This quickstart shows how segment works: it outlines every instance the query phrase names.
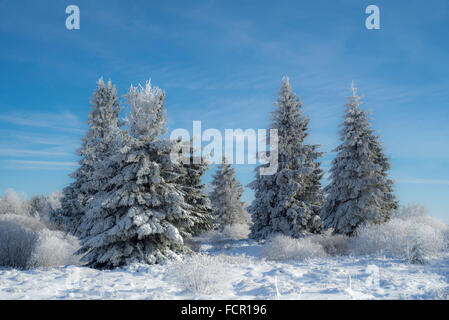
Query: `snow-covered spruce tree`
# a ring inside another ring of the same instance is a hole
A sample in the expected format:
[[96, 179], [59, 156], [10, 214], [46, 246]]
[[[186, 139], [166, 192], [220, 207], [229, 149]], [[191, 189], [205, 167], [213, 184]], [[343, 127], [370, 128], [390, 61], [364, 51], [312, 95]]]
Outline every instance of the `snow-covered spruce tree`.
[[395, 196], [393, 188], [394, 184], [393, 180], [389, 179], [388, 176], [391, 165], [387, 156], [386, 156], [379, 136], [373, 136], [370, 149], [371, 148], [375, 154], [375, 158], [374, 162], [380, 167], [380, 172], [384, 179], [381, 179], [379, 185], [378, 185], [382, 192], [382, 196], [380, 199], [380, 212], [383, 217], [383, 222], [387, 222], [398, 208], [399, 210], [399, 202]]
[[359, 108], [361, 102], [353, 83], [351, 87], [352, 94], [348, 99], [343, 127], [340, 133], [342, 144], [334, 150], [338, 153], [332, 163], [330, 174], [331, 182], [324, 190], [327, 195], [321, 214], [325, 228], [334, 228], [334, 233], [353, 235], [357, 228], [366, 223], [378, 224], [388, 220], [397, 204], [392, 193], [392, 182], [386, 177], [389, 166], [388, 160], [383, 153], [379, 139], [372, 130], [367, 117], [367, 113]]
[[324, 200], [321, 187], [320, 180], [323, 174], [317, 159], [321, 157], [322, 153], [317, 151], [320, 145], [307, 144], [303, 141], [308, 135], [309, 118], [304, 115], [301, 102], [293, 92], [290, 86], [289, 80], [286, 76], [282, 81], [280, 92], [276, 103], [277, 109], [272, 113], [273, 117], [271, 129], [278, 129], [278, 171], [272, 175], [260, 175], [256, 167], [256, 180], [249, 185], [255, 192], [255, 198], [248, 210], [252, 216], [253, 224], [250, 237], [254, 239], [265, 239], [277, 233], [283, 234], [292, 237], [300, 237], [308, 233], [319, 233], [322, 226], [319, 213]]
[[218, 169], [214, 175], [211, 184], [213, 189], [209, 196], [212, 204], [213, 213], [217, 224], [218, 230], [222, 230], [227, 226], [238, 224], [248, 224], [247, 217], [245, 214], [245, 205], [243, 201], [241, 201], [241, 196], [243, 195], [244, 189], [235, 176], [235, 169], [223, 158], [222, 164], [218, 165]]
[[197, 161], [192, 141], [182, 142], [180, 143], [186, 143], [191, 152], [187, 156], [188, 160], [185, 164], [180, 163], [176, 169], [179, 170], [179, 174], [175, 181], [182, 193], [186, 202], [190, 206], [189, 211], [194, 223], [193, 226], [186, 228], [185, 232], [190, 235], [197, 236], [214, 228], [214, 220], [210, 200], [208, 195], [204, 189], [204, 185], [201, 180], [202, 177], [209, 167], [208, 163], [205, 161]]
[[49, 212], [47, 199], [48, 198], [43, 195], [34, 195], [29, 201], [29, 215], [33, 216], [38, 218], [43, 212]]
[[192, 227], [194, 223], [190, 215], [189, 206], [184, 200], [183, 195], [178, 186], [170, 181], [176, 180], [177, 170], [170, 158], [170, 151], [173, 143], [160, 137], [165, 131], [165, 112], [163, 108], [165, 95], [160, 89], [147, 83], [146, 87], [131, 87], [126, 97], [130, 108], [128, 135], [118, 135], [115, 156], [103, 161], [105, 167], [116, 166], [115, 176], [104, 183], [101, 191], [96, 194], [86, 213], [82, 218], [80, 237], [82, 246], [79, 253], [84, 255], [82, 259], [91, 267], [100, 268], [112, 268], [136, 262], [140, 262], [152, 264], [175, 258], [186, 250], [183, 241], [184, 230]]
[[103, 181], [93, 181], [92, 176], [96, 170], [96, 166], [111, 153], [113, 146], [113, 131], [116, 131], [122, 124], [119, 119], [120, 107], [116, 90], [110, 81], [106, 85], [101, 77], [97, 83], [97, 87], [91, 100], [92, 107], [88, 119], [89, 129], [82, 141], [82, 146], [77, 152], [80, 157], [79, 166], [70, 176], [75, 180], [63, 190], [63, 197], [61, 201], [61, 209], [51, 216], [51, 221], [57, 225], [63, 226], [66, 231], [78, 235], [78, 227], [80, 223], [81, 216], [84, 214], [86, 205], [93, 199], [93, 195], [97, 192]]
[[420, 243], [416, 243], [416, 244], [412, 246], [408, 253], [408, 262], [412, 264], [419, 264], [424, 265], [428, 262], [427, 261], [425, 257], [426, 256], [426, 252], [424, 248]]

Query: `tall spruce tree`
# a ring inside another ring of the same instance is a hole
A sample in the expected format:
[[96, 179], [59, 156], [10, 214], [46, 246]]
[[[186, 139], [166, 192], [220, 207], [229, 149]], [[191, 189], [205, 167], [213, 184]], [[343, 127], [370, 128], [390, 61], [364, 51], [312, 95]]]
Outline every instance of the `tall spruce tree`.
[[113, 268], [135, 262], [142, 262], [151, 264], [177, 258], [179, 254], [186, 251], [183, 241], [183, 236], [187, 235], [187, 230], [194, 227], [194, 221], [179, 186], [172, 181], [177, 181], [179, 172], [175, 164], [169, 158], [174, 143], [160, 137], [165, 131], [165, 112], [163, 108], [165, 95], [159, 88], [153, 88], [148, 82], [146, 87], [131, 87], [126, 99], [130, 107], [128, 134], [121, 136], [117, 139], [115, 155], [102, 162], [106, 171], [112, 166], [115, 170], [115, 175], [103, 184], [102, 190], [95, 196], [82, 220], [80, 237], [82, 246], [79, 253], [84, 254], [83, 259], [89, 266], [97, 268]]
[[219, 230], [223, 230], [227, 226], [238, 224], [247, 224], [248, 222], [245, 209], [245, 205], [243, 201], [241, 201], [241, 196], [243, 195], [244, 189], [235, 176], [235, 169], [223, 158], [223, 162], [219, 165], [211, 183], [213, 189], [209, 196], [212, 204], [212, 208]]
[[334, 150], [338, 153], [332, 163], [330, 174], [331, 182], [324, 190], [327, 195], [321, 214], [325, 228], [334, 228], [334, 233], [353, 235], [359, 226], [368, 223], [382, 223], [389, 219], [397, 205], [392, 188], [392, 181], [387, 178], [387, 172], [390, 166], [382, 148], [379, 137], [375, 135], [368, 120], [367, 113], [360, 109], [360, 97], [353, 83], [351, 87], [352, 94], [348, 99], [343, 127], [340, 133], [342, 144]]
[[180, 188], [186, 202], [189, 206], [189, 210], [194, 223], [193, 226], [189, 227], [185, 230], [188, 236], [197, 236], [203, 233], [214, 229], [214, 220], [210, 200], [208, 195], [204, 189], [204, 185], [201, 180], [202, 177], [209, 167], [208, 163], [204, 161], [195, 161], [201, 157], [196, 156], [192, 141], [182, 142], [180, 143], [186, 143], [190, 151], [186, 156], [188, 160], [184, 163], [180, 163], [177, 169], [179, 170], [179, 174], [175, 182]]
[[280, 92], [276, 104], [277, 110], [272, 113], [273, 117], [271, 128], [277, 129], [279, 138], [278, 147], [278, 171], [272, 175], [260, 175], [256, 167], [256, 180], [249, 185], [255, 192], [255, 198], [248, 211], [251, 213], [253, 222], [250, 237], [254, 239], [265, 239], [274, 234], [278, 233], [293, 237], [299, 237], [309, 233], [317, 233], [321, 231], [321, 222], [319, 213], [324, 200], [321, 188], [320, 180], [323, 174], [320, 168], [320, 162], [316, 160], [321, 157], [322, 153], [317, 151], [320, 145], [307, 144], [303, 142], [308, 135], [309, 118], [305, 116], [299, 99], [290, 87], [289, 79], [285, 77], [282, 81]]
[[391, 165], [389, 159], [386, 155], [379, 136], [373, 136], [373, 140], [370, 148], [374, 151], [375, 157], [375, 163], [380, 166], [380, 173], [384, 178], [380, 180], [378, 185], [382, 192], [380, 211], [383, 218], [383, 223], [389, 220], [393, 214], [399, 207], [399, 202], [396, 197], [394, 193], [394, 181], [388, 178], [389, 170], [391, 169]]
[[116, 90], [110, 81], [106, 85], [101, 77], [97, 83], [97, 87], [91, 100], [92, 107], [88, 119], [89, 129], [82, 141], [82, 146], [77, 152], [80, 157], [79, 166], [70, 176], [75, 180], [63, 190], [63, 197], [61, 201], [61, 209], [55, 212], [51, 217], [52, 222], [63, 227], [68, 232], [79, 235], [78, 228], [79, 224], [89, 202], [92, 201], [93, 197], [103, 182], [98, 180], [94, 181], [93, 177], [97, 165], [110, 154], [114, 144], [113, 138], [115, 132], [119, 129], [122, 124], [119, 119], [120, 107]]

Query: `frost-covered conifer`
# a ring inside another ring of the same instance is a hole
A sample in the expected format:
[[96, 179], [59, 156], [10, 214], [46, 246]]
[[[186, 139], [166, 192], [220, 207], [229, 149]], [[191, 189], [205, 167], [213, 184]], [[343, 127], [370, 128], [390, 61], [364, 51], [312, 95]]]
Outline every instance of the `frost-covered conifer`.
[[327, 194], [326, 201], [321, 214], [325, 228], [333, 228], [335, 233], [340, 233], [352, 235], [359, 226], [368, 223], [382, 223], [389, 219], [396, 205], [392, 191], [392, 182], [385, 176], [389, 167], [388, 160], [383, 153], [379, 138], [375, 136], [367, 117], [367, 113], [360, 109], [360, 99], [353, 85], [351, 85], [352, 94], [348, 99], [344, 124], [340, 133], [342, 144], [334, 150], [338, 152], [332, 163], [330, 184], [324, 189]]
[[244, 202], [241, 201], [241, 196], [243, 195], [244, 189], [235, 176], [235, 169], [223, 158], [223, 163], [219, 165], [211, 183], [213, 189], [209, 196], [212, 204], [212, 208], [214, 216], [218, 225], [218, 230], [223, 230], [226, 226], [238, 224], [248, 224], [249, 222], [246, 214]]
[[425, 257], [426, 256], [426, 252], [424, 248], [421, 244], [417, 243], [416, 244], [412, 246], [408, 253], [408, 262], [412, 264], [419, 264], [424, 265], [428, 262], [427, 261]]
[[92, 107], [88, 119], [89, 129], [82, 141], [82, 146], [77, 152], [81, 158], [79, 162], [79, 167], [70, 175], [74, 180], [70, 185], [64, 188], [61, 203], [62, 208], [52, 215], [51, 219], [55, 224], [64, 226], [65, 230], [78, 236], [78, 227], [82, 216], [85, 212], [86, 207], [100, 187], [103, 182], [103, 180], [93, 179], [93, 173], [99, 170], [96, 167], [111, 153], [114, 143], [114, 133], [118, 130], [121, 125], [119, 118], [120, 107], [116, 90], [110, 81], [106, 85], [101, 77], [97, 84], [97, 88], [91, 100]]
[[208, 195], [204, 189], [204, 185], [201, 180], [202, 177], [209, 167], [208, 163], [205, 161], [195, 161], [196, 156], [193, 147], [192, 141], [184, 142], [190, 150], [190, 153], [187, 155], [188, 161], [179, 164], [177, 170], [179, 170], [179, 175], [175, 181], [183, 194], [185, 202], [190, 206], [189, 210], [194, 223], [193, 225], [185, 230], [188, 235], [197, 236], [214, 228], [214, 222], [210, 200]]
[[282, 84], [276, 104], [277, 108], [273, 114], [272, 129], [278, 129], [278, 171], [272, 175], [261, 175], [257, 172], [260, 168], [256, 168], [256, 180], [249, 185], [255, 192], [255, 198], [249, 209], [253, 222], [250, 237], [254, 239], [265, 239], [277, 233], [283, 234], [292, 237], [299, 237], [308, 233], [317, 233], [321, 231], [321, 222], [319, 214], [324, 199], [322, 193], [320, 181], [323, 173], [317, 160], [323, 154], [317, 151], [319, 145], [303, 143], [308, 134], [309, 118], [304, 115], [301, 102], [292, 91], [287, 77], [282, 80]]
[[173, 259], [186, 250], [183, 243], [183, 234], [195, 224], [189, 212], [190, 206], [184, 201], [183, 194], [178, 185], [171, 181], [176, 181], [178, 173], [176, 165], [171, 162], [170, 153], [174, 143], [160, 137], [165, 131], [165, 112], [163, 108], [165, 95], [160, 89], [147, 83], [146, 87], [131, 87], [126, 97], [130, 108], [129, 119], [129, 134], [119, 136], [115, 155], [106, 160], [107, 165], [115, 168], [115, 175], [104, 183], [101, 191], [95, 196], [82, 220], [80, 237], [82, 245], [80, 252], [85, 254], [83, 258], [92, 268], [113, 268], [134, 262], [159, 263], [168, 259]]
[[389, 179], [388, 176], [391, 165], [388, 158], [385, 154], [384, 149], [381, 143], [379, 136], [373, 136], [371, 147], [375, 155], [375, 163], [380, 166], [380, 173], [385, 178], [380, 180], [378, 185], [382, 192], [381, 203], [380, 207], [381, 213], [384, 222], [388, 221], [394, 213], [399, 207], [399, 203], [394, 193], [393, 187], [394, 183], [393, 180]]

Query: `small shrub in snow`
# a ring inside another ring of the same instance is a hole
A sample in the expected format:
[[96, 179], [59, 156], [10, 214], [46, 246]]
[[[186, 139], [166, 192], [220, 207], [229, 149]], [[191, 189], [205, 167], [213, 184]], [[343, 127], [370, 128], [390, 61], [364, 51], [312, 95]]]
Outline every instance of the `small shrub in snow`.
[[38, 233], [38, 239], [31, 258], [31, 266], [38, 267], [48, 267], [68, 265], [80, 265], [79, 258], [75, 253], [79, 248], [78, 240], [72, 236], [59, 231], [53, 231], [46, 229], [48, 230], [43, 230]]
[[427, 263], [425, 256], [426, 255], [425, 251], [421, 245], [419, 244], [415, 244], [410, 250], [408, 257], [408, 262], [412, 264], [419, 264], [423, 265]]
[[249, 225], [245, 224], [234, 224], [232, 225], [225, 225], [222, 231], [218, 230], [211, 231], [205, 235], [205, 238], [209, 238], [210, 242], [214, 244], [225, 242], [236, 241], [240, 240], [247, 239], [250, 231]]
[[15, 222], [6, 221], [0, 224], [0, 266], [21, 269], [25, 269], [29, 267], [32, 254], [34, 250], [38, 237], [36, 232], [27, 228], [23, 227], [19, 224]]
[[406, 206], [402, 207], [398, 210], [395, 213], [393, 217], [395, 218], [399, 218], [405, 220], [412, 218], [423, 217], [427, 216], [428, 214], [428, 210], [426, 207], [419, 204], [413, 203], [415, 204], [410, 204]]
[[247, 224], [235, 224], [231, 225], [228, 225], [224, 226], [222, 233], [221, 231], [222, 237], [223, 237], [227, 239], [236, 241], [239, 240], [247, 239], [250, 232], [250, 226]]
[[301, 261], [316, 258], [323, 258], [327, 256], [326, 252], [321, 244], [311, 237], [306, 237], [298, 239], [291, 238], [283, 235], [276, 235], [264, 245], [261, 252], [261, 256], [270, 260], [282, 261], [289, 260], [297, 260]]
[[33, 196], [29, 202], [29, 215], [33, 216], [37, 218], [52, 229], [56, 228], [53, 222], [52, 223], [52, 218], [57, 214], [57, 210], [61, 209], [61, 203], [62, 193], [56, 191], [52, 193], [47, 197], [42, 195], [38, 196]]
[[184, 261], [172, 264], [170, 272], [174, 277], [175, 282], [183, 289], [194, 294], [210, 294], [219, 292], [222, 289], [225, 278], [226, 271], [225, 264], [221, 258], [217, 258], [213, 256], [199, 254], [186, 258]]
[[362, 255], [375, 254], [388, 256], [398, 258], [408, 259], [410, 252], [415, 245], [419, 245], [423, 252], [429, 255], [435, 255], [447, 249], [447, 244], [449, 232], [449, 227], [442, 222], [431, 217], [419, 214], [406, 214], [392, 219], [388, 222], [380, 225], [367, 225], [359, 229], [356, 236], [351, 239], [350, 244], [351, 251], [356, 255]]
[[[40, 195], [34, 196], [29, 200], [26, 200], [24, 194], [20, 194], [11, 189], [6, 192], [5, 197], [0, 197], [0, 221], [5, 216], [10, 216], [5, 218], [5, 219], [9, 220], [12, 215], [25, 218], [30, 217], [51, 229], [55, 229], [55, 226], [50, 221], [50, 217], [55, 214], [57, 210], [61, 207], [61, 199], [62, 195], [60, 192], [56, 191], [47, 196]], [[18, 224], [23, 225], [23, 221]]]
[[222, 249], [232, 244], [232, 242], [247, 239], [250, 232], [250, 226], [247, 224], [234, 224], [230, 225], [225, 225], [222, 230], [214, 230], [204, 233], [200, 236], [192, 238], [187, 240], [187, 242], [190, 246], [192, 250], [196, 251], [200, 251], [200, 247], [204, 244], [211, 245], [218, 249]]
[[330, 256], [343, 256], [349, 254], [349, 247], [348, 243], [349, 241], [349, 237], [345, 235], [338, 234], [334, 235], [330, 234], [324, 234], [320, 235], [314, 235], [310, 236], [311, 241], [315, 242], [321, 245], [326, 253]]
[[13, 268], [24, 269], [39, 267], [49, 267], [73, 264], [78, 264], [78, 257], [73, 254], [78, 248], [78, 243], [76, 238], [66, 235], [59, 231], [48, 230], [43, 223], [32, 217], [10, 214], [0, 215], [0, 266]]
[[231, 265], [249, 266], [248, 265], [249, 263], [253, 261], [251, 257], [247, 257], [246, 255], [234, 255], [218, 254], [220, 255], [215, 255], [214, 254], [213, 259], [219, 263]]
[[326, 234], [312, 235], [298, 239], [294, 239], [283, 236], [277, 236], [266, 243], [261, 252], [262, 257], [273, 260], [303, 260], [313, 258], [320, 258], [328, 256], [339, 256], [351, 254], [356, 256], [365, 255], [379, 255], [403, 259], [411, 263], [425, 264], [428, 257], [442, 252], [448, 248], [449, 234], [449, 226], [438, 220], [426, 215], [426, 209], [419, 205], [412, 205], [403, 208], [396, 213], [394, 218], [383, 224], [370, 224], [359, 228], [354, 237], [348, 237], [344, 235], [336, 235]]
[[37, 231], [44, 230], [46, 227], [43, 223], [36, 219], [36, 218], [24, 215], [10, 214], [3, 214], [5, 215], [0, 215], [0, 225], [7, 222], [14, 223], [33, 231]]
[[8, 189], [4, 197], [0, 197], [0, 215], [6, 214], [25, 215], [29, 214], [29, 207], [28, 202], [24, 199], [24, 195], [18, 193], [11, 189]]

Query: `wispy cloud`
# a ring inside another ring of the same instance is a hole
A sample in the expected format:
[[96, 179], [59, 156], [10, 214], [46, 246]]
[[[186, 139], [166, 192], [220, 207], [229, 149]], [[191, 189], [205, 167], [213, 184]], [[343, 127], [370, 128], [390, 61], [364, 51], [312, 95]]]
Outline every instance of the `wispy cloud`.
[[32, 134], [24, 134], [19, 131], [12, 131], [7, 135], [18, 140], [25, 143], [29, 143], [34, 145], [57, 146], [65, 146], [63, 147], [71, 146], [79, 144], [79, 139], [70, 135], [44, 135], [36, 133]]
[[5, 163], [11, 168], [29, 169], [52, 170], [72, 170], [79, 164], [72, 161], [48, 161], [26, 160], [18, 160], [12, 159], [14, 160], [5, 160]]
[[406, 178], [404, 179], [397, 179], [396, 182], [398, 183], [411, 184], [430, 185], [448, 185], [449, 187], [449, 180], [439, 179], [418, 178]]
[[0, 156], [68, 156], [72, 155], [71, 153], [67, 152], [60, 151], [40, 150], [17, 149], [16, 149], [0, 149]]
[[58, 114], [50, 113], [40, 113], [32, 112], [22, 113], [16, 112], [18, 113], [0, 114], [0, 122], [4, 122], [12, 124], [21, 126], [34, 127], [45, 128], [76, 133], [80, 133], [84, 131], [81, 129], [82, 125], [77, 116], [73, 114], [69, 113], [62, 113]]

